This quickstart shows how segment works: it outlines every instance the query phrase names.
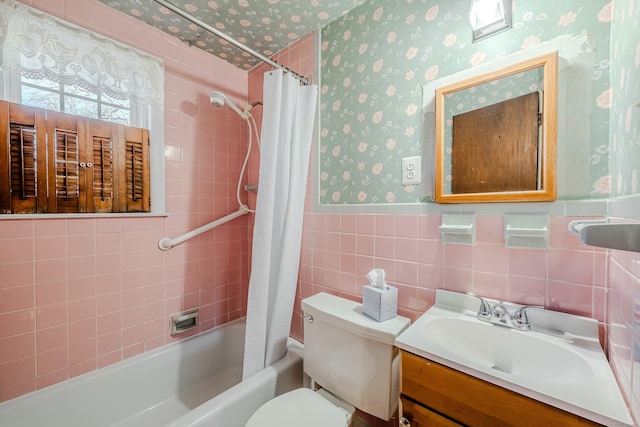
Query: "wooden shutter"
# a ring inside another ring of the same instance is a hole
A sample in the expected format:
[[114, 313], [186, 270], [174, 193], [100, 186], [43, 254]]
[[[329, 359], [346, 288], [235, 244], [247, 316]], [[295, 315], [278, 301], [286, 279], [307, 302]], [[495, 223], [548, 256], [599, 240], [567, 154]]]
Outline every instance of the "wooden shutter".
[[147, 130], [0, 101], [0, 213], [59, 213], [150, 212], [149, 134]]
[[124, 132], [125, 140], [125, 155], [126, 207], [126, 212], [148, 212], [150, 205], [149, 156], [149, 142], [148, 131], [143, 129], [138, 128], [126, 127]]
[[80, 185], [86, 180], [85, 168], [81, 166], [81, 161], [82, 142], [84, 138], [84, 131], [81, 120], [77, 117], [60, 113], [49, 112], [47, 121], [49, 126], [50, 141], [54, 143], [49, 145], [51, 164], [50, 162], [49, 185], [51, 196], [49, 200], [52, 212], [69, 213], [86, 212], [86, 204], [80, 193]]
[[0, 214], [11, 213], [11, 201], [10, 178], [10, 155], [9, 144], [10, 136], [7, 131], [9, 127], [9, 104], [5, 102], [0, 102]]
[[90, 178], [87, 183], [88, 212], [118, 212], [114, 208], [114, 150], [113, 131], [114, 125], [107, 122], [95, 120], [90, 120], [90, 130], [86, 146], [87, 152], [87, 168]]
[[10, 123], [10, 170], [12, 205], [16, 211], [33, 213], [37, 212], [37, 139], [35, 126], [18, 123]]
[[46, 156], [46, 138], [44, 134], [44, 110], [5, 102], [1, 102], [0, 109], [1, 146], [0, 164], [2, 168], [2, 176], [0, 180], [0, 213], [36, 213], [46, 211], [46, 166], [44, 160]]

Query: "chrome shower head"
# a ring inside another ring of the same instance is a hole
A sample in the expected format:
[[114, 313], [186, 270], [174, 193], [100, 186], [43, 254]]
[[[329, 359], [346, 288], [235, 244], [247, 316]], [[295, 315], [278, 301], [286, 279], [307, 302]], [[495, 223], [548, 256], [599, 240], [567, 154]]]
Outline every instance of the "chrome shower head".
[[242, 117], [244, 118], [246, 117], [246, 113], [242, 111], [236, 105], [221, 92], [215, 91], [210, 94], [210, 101], [213, 106], [217, 107], [221, 107], [227, 104], [236, 112]]

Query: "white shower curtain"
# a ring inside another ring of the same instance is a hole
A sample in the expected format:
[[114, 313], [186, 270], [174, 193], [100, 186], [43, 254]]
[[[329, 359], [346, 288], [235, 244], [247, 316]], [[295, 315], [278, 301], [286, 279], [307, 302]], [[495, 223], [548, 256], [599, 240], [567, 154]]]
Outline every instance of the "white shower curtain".
[[248, 378], [282, 357], [286, 350], [294, 304], [299, 265], [305, 193], [317, 95], [317, 86], [302, 86], [295, 77], [278, 70], [265, 73], [259, 182], [253, 240], [251, 271], [248, 296], [243, 379]]

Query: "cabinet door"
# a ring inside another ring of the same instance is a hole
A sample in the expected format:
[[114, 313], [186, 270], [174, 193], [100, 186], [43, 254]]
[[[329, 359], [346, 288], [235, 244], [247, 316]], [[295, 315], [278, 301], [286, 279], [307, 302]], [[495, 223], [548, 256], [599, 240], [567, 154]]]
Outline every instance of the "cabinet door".
[[401, 396], [403, 416], [410, 423], [410, 427], [461, 427], [462, 425], [446, 418], [422, 406]]
[[540, 155], [538, 154], [539, 126], [538, 120], [539, 98], [538, 91], [462, 114], [453, 117], [452, 133], [454, 142], [452, 149], [452, 192], [456, 194], [465, 193], [481, 193], [515, 191], [532, 191], [541, 189], [538, 174], [538, 166]]
[[402, 351], [402, 394], [421, 404], [462, 424], [472, 427], [516, 426], [523, 427], [547, 427], [551, 426], [574, 427], [593, 427], [601, 425], [578, 416], [487, 382], [408, 352]]

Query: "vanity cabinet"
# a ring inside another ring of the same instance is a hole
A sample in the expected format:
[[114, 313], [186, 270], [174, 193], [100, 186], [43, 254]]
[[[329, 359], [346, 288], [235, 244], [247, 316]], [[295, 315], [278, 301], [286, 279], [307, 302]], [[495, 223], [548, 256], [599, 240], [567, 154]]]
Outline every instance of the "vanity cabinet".
[[403, 416], [409, 423], [410, 427], [461, 427], [462, 425], [445, 417], [444, 417], [424, 406], [418, 403], [411, 401], [403, 396], [401, 397], [403, 412]]
[[527, 427], [544, 427], [553, 426], [574, 427], [599, 426], [601, 425], [562, 410], [495, 385], [403, 350], [402, 355], [401, 393], [403, 417], [409, 421], [412, 427], [451, 427], [458, 426], [481, 427], [510, 426]]

